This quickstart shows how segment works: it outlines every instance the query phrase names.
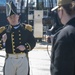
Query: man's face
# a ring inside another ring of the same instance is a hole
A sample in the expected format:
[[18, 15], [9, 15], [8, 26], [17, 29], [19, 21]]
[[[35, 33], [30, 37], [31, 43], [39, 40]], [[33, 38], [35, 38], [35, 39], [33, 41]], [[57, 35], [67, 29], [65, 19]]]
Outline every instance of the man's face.
[[19, 16], [20, 15], [16, 15], [14, 14], [12, 15], [8, 17], [7, 16], [7, 20], [8, 20], [10, 24], [14, 26], [14, 25], [18, 24]]

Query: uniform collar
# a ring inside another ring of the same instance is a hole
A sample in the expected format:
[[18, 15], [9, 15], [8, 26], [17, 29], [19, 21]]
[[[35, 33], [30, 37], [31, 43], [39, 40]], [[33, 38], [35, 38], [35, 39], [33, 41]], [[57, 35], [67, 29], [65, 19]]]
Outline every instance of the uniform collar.
[[72, 19], [68, 21], [66, 25], [75, 25], [75, 17], [73, 18]]
[[20, 27], [20, 25], [19, 25], [12, 28], [16, 29]]
[[20, 24], [18, 24], [14, 26], [10, 25], [12, 26], [12, 28], [16, 29], [20, 27]]

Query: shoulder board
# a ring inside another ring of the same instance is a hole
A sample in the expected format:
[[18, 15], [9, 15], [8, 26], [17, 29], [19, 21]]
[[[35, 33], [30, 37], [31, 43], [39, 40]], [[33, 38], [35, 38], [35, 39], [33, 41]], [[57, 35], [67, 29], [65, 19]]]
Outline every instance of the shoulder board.
[[28, 31], [32, 32], [32, 26], [29, 24], [22, 23], [22, 24], [26, 30], [30, 30]]
[[0, 27], [0, 33], [2, 33], [6, 28], [7, 27], [4, 26]]
[[26, 29], [32, 32], [32, 26], [28, 24], [25, 24], [25, 29]]

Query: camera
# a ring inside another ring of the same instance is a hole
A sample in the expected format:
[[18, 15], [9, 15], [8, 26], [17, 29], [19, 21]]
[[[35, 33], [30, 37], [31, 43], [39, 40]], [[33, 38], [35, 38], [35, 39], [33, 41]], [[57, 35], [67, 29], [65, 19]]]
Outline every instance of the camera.
[[43, 25], [50, 25], [51, 23], [51, 17], [44, 17], [42, 20]]

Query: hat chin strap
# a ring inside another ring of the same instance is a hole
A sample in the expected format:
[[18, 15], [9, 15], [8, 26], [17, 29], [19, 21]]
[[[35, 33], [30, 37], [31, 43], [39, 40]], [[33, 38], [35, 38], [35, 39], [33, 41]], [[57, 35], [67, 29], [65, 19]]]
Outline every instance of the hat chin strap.
[[9, 16], [11, 12], [11, 7], [9, 3], [7, 3], [5, 4], [9, 7], [9, 11], [8, 11], [6, 7], [6, 12], [9, 12], [7, 13], [5, 14], [8, 16]]

